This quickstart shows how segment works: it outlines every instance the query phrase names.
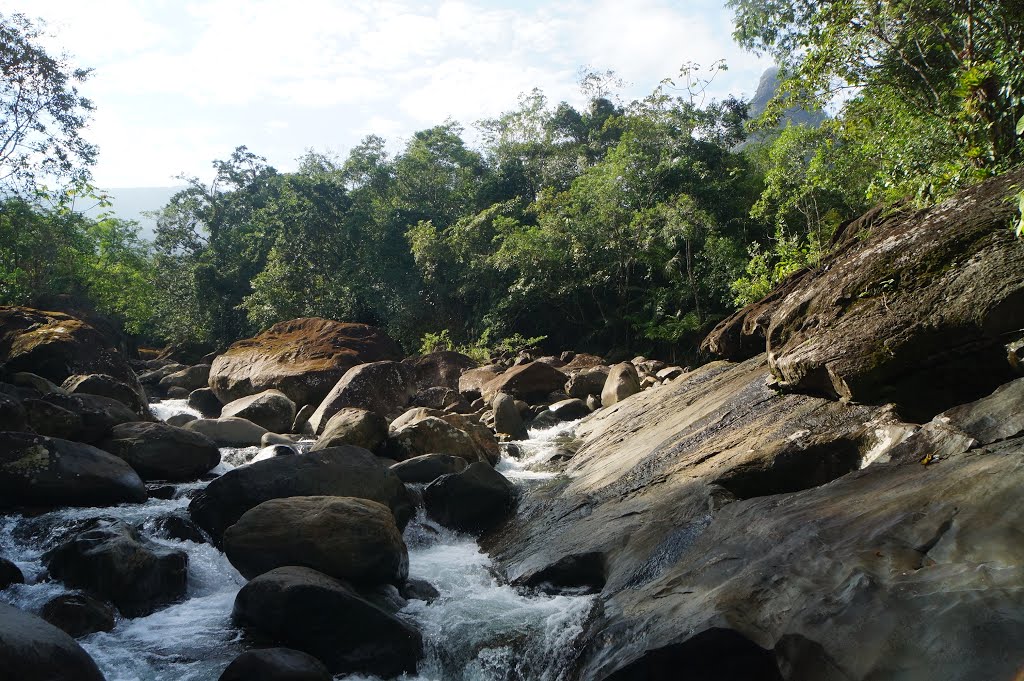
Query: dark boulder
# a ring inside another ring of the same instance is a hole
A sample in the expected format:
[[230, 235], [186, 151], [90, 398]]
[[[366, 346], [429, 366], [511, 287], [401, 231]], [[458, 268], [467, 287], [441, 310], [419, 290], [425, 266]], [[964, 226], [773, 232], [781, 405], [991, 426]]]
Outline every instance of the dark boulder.
[[23, 506], [52, 508], [66, 506], [104, 506], [128, 502], [140, 503], [146, 500], [145, 486], [134, 470], [122, 459], [89, 445], [25, 433], [2, 432], [0, 436], [0, 508]]
[[198, 411], [206, 418], [216, 418], [220, 416], [223, 405], [214, 392], [209, 387], [203, 387], [192, 391], [189, 395], [187, 401], [188, 406]]
[[[112, 398], [88, 394], [64, 394], [50, 393], [40, 398], [45, 402], [75, 414], [81, 422], [81, 428], [71, 439], [94, 444], [105, 438], [116, 425], [139, 421], [140, 417], [126, 405]], [[62, 413], [52, 412], [58, 416], [57, 421], [63, 428], [66, 424]]]
[[2, 677], [14, 681], [106, 681], [90, 656], [68, 634], [42, 619], [0, 602], [0, 666]]
[[82, 417], [70, 410], [41, 399], [26, 399], [23, 403], [28, 424], [34, 432], [46, 436], [63, 439], [77, 439], [83, 431]]
[[291, 427], [296, 414], [296, 404], [283, 393], [277, 390], [271, 389], [252, 395], [245, 396], [224, 405], [221, 411], [220, 417], [236, 417], [243, 418], [260, 426], [272, 432], [281, 433], [287, 432]]
[[402, 413], [415, 392], [412, 382], [412, 368], [399, 362], [383, 361], [359, 365], [350, 369], [331, 390], [310, 418], [309, 424], [317, 434], [322, 433], [328, 420], [341, 409], [351, 407], [372, 411], [386, 418]]
[[298, 456], [276, 457], [231, 470], [211, 482], [190, 504], [189, 511], [195, 522], [218, 542], [226, 529], [235, 523], [246, 512], [267, 500], [300, 496], [350, 496], [379, 502], [391, 508], [399, 527], [404, 527], [414, 512], [408, 493], [400, 479], [386, 468], [372, 453], [358, 447], [340, 446]]
[[254, 636], [304, 651], [321, 659], [334, 674], [366, 673], [388, 678], [416, 671], [416, 664], [422, 653], [422, 638], [413, 627], [362, 598], [344, 582], [305, 567], [281, 567], [256, 577], [240, 590], [234, 604], [233, 619]]
[[506, 435], [516, 440], [525, 440], [528, 436], [527, 430], [513, 397], [505, 393], [498, 393], [491, 402], [494, 418], [494, 429], [496, 433]]
[[408, 424], [391, 433], [385, 450], [388, 455], [399, 461], [431, 453], [445, 453], [461, 457], [470, 462], [487, 460], [481, 449], [470, 434], [454, 426], [447, 421], [437, 417], [429, 416]]
[[408, 577], [408, 551], [389, 508], [377, 502], [350, 497], [302, 496], [267, 501], [249, 510], [223, 534], [224, 553], [242, 575], [250, 579], [278, 567], [298, 565], [312, 568], [330, 576], [362, 584], [401, 583]]
[[327, 422], [321, 434], [311, 449], [315, 451], [339, 445], [352, 445], [372, 451], [376, 451], [388, 436], [388, 424], [385, 418], [374, 412], [357, 408], [344, 408], [333, 415]]
[[584, 399], [591, 395], [600, 396], [611, 369], [606, 366], [585, 367], [569, 377], [565, 387], [566, 392], [570, 397]]
[[456, 530], [478, 534], [485, 532], [499, 525], [514, 511], [516, 496], [515, 487], [503, 476], [486, 463], [473, 463], [462, 472], [442, 476], [429, 485], [424, 491], [423, 496], [428, 515], [442, 525]]
[[0, 557], [0, 592], [13, 584], [19, 584], [24, 583], [24, 576], [20, 569], [11, 561], [4, 558]]
[[534, 361], [510, 369], [485, 384], [481, 388], [481, 394], [485, 400], [492, 400], [497, 393], [506, 393], [516, 398], [525, 400], [529, 402], [544, 398], [552, 392], [562, 390], [567, 381], [567, 375], [558, 369], [544, 363]]
[[270, 431], [261, 426], [242, 418], [225, 416], [214, 419], [198, 419], [188, 422], [183, 429], [205, 436], [211, 440], [219, 447], [245, 447], [261, 445], [263, 436]]
[[443, 475], [460, 472], [466, 469], [468, 462], [462, 457], [439, 453], [435, 453], [417, 456], [394, 464], [390, 468], [404, 483], [430, 483]]
[[369, 325], [345, 323], [319, 318], [302, 318], [276, 324], [254, 338], [237, 341], [213, 361], [208, 385], [224, 403], [269, 389], [279, 389], [298, 405], [319, 404], [348, 370], [357, 364], [387, 360], [399, 360], [403, 357], [399, 346], [381, 330]]
[[59, 595], [47, 602], [42, 609], [40, 617], [75, 638], [79, 638], [97, 632], [114, 630], [116, 622], [116, 610], [106, 603], [86, 594], [74, 593]]
[[21, 431], [26, 430], [28, 423], [28, 417], [25, 408], [20, 400], [12, 396], [6, 394], [0, 393], [0, 431]]
[[151, 528], [154, 535], [162, 538], [183, 541], [191, 541], [198, 544], [207, 542], [208, 540], [200, 528], [185, 514], [179, 511], [166, 514], [148, 521], [146, 525]]
[[288, 648], [275, 647], [246, 651], [233, 660], [220, 676], [218, 681], [331, 681], [333, 677], [325, 665], [316, 658], [304, 652]]
[[133, 411], [139, 418], [151, 419], [152, 415], [148, 408], [144, 391], [132, 387], [125, 382], [114, 377], [103, 374], [73, 375], [64, 381], [62, 388], [71, 394], [82, 394], [99, 395], [113, 399], [123, 404]]
[[416, 389], [423, 390], [435, 387], [444, 387], [458, 391], [460, 376], [466, 371], [478, 366], [476, 361], [466, 355], [452, 351], [439, 351], [405, 359], [402, 362], [413, 369], [412, 382]]
[[159, 387], [170, 393], [171, 389], [180, 389], [189, 394], [193, 391], [207, 386], [209, 380], [211, 365], [200, 364], [184, 368], [178, 371], [164, 375], [158, 382]]
[[186, 590], [188, 556], [182, 551], [172, 550], [142, 537], [134, 527], [120, 520], [99, 518], [85, 523], [70, 539], [44, 554], [43, 559], [51, 575], [73, 587], [85, 589], [111, 601], [127, 617], [144, 616], [183, 597]]
[[164, 423], [137, 422], [122, 424], [114, 427], [111, 433], [100, 445], [103, 449], [126, 461], [145, 480], [164, 480], [174, 482], [185, 482], [197, 479], [220, 463], [220, 452], [215, 443], [204, 435]]

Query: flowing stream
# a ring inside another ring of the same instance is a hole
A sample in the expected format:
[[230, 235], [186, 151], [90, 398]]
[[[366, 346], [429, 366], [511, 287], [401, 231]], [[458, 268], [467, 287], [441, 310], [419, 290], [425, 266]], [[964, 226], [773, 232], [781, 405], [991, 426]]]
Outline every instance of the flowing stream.
[[[548, 595], [503, 585], [493, 574], [491, 561], [471, 537], [443, 529], [419, 513], [404, 531], [410, 558], [410, 577], [428, 580], [441, 594], [430, 604], [414, 599], [400, 612], [422, 632], [426, 649], [417, 674], [406, 681], [556, 681], [564, 677], [578, 651], [579, 641], [594, 605], [594, 596]], [[229, 662], [244, 650], [241, 632], [229, 621], [234, 598], [245, 581], [220, 551], [207, 544], [161, 538], [154, 534], [154, 520], [171, 513], [184, 513], [192, 494], [207, 483], [177, 484], [175, 498], [113, 507], [63, 509], [37, 516], [0, 515], [0, 555], [16, 562], [28, 582], [0, 592], [0, 599], [36, 614], [47, 600], [68, 591], [60, 582], [47, 581], [40, 556], [79, 521], [99, 517], [116, 517], [142, 527], [143, 534], [162, 544], [186, 551], [189, 558], [187, 599], [145, 617], [118, 620], [114, 630], [78, 639], [110, 681], [216, 681]], [[521, 487], [556, 475], [544, 467], [559, 451], [558, 442], [576, 426], [569, 422], [544, 431], [531, 431], [529, 440], [518, 443], [520, 459], [504, 457], [496, 468]], [[252, 460], [258, 448], [224, 448], [217, 474]], [[177, 413], [192, 412], [181, 399], [153, 404], [153, 412], [163, 420]], [[352, 681], [367, 681], [373, 677], [352, 675], [335, 677]]]

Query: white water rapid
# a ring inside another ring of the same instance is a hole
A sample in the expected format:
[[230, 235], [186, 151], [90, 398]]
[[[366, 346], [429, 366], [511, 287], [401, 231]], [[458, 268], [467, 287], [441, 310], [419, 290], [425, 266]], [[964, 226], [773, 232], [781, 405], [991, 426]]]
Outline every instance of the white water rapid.
[[[407, 681], [557, 681], [564, 678], [578, 651], [579, 640], [595, 603], [595, 596], [548, 595], [503, 585], [493, 574], [491, 561], [471, 537], [448, 531], [420, 514], [404, 531], [410, 558], [410, 577], [428, 580], [441, 594], [430, 604], [414, 599], [399, 613], [422, 632], [426, 651], [415, 677], [402, 677]], [[216, 681], [227, 664], [244, 650], [241, 632], [231, 624], [230, 616], [235, 596], [245, 581], [220, 551], [207, 544], [158, 538], [153, 533], [153, 521], [169, 513], [184, 513], [192, 494], [207, 483], [178, 484], [173, 500], [151, 499], [143, 504], [98, 508], [63, 509], [34, 517], [0, 514], [0, 555], [16, 562], [28, 582], [0, 592], [0, 600], [37, 614], [44, 603], [67, 590], [61, 583], [48, 581], [40, 558], [75, 522], [96, 517], [117, 517], [142, 527], [143, 534], [160, 543], [187, 552], [189, 559], [187, 599], [143, 618], [119, 619], [112, 632], [92, 634], [79, 640], [110, 681]], [[518, 443], [520, 459], [504, 457], [496, 468], [519, 486], [530, 485], [555, 475], [544, 467], [559, 452], [559, 439], [572, 433], [574, 422], [543, 431], [531, 431], [529, 440]], [[219, 473], [253, 459], [257, 448], [222, 449], [223, 462], [214, 472]], [[166, 419], [176, 413], [191, 412], [182, 400], [170, 400], [152, 405], [159, 418]], [[372, 677], [353, 675], [335, 677], [352, 681], [369, 681]]]

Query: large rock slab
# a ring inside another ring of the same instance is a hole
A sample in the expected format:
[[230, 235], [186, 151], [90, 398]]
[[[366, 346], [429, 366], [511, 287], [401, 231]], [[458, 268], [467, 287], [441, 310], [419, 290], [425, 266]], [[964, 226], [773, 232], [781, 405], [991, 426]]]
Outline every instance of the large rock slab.
[[251, 578], [278, 567], [293, 565], [309, 567], [333, 577], [363, 584], [402, 583], [408, 576], [408, 552], [391, 510], [378, 502], [350, 497], [304, 496], [269, 500], [249, 510], [224, 533], [223, 543], [226, 556], [244, 577]]
[[277, 390], [272, 389], [240, 398], [224, 405], [219, 417], [236, 417], [245, 419], [275, 433], [284, 433], [289, 431], [295, 418], [296, 412], [296, 404], [283, 393]]
[[44, 554], [43, 559], [51, 575], [74, 587], [86, 589], [111, 601], [125, 616], [136, 617], [148, 615], [158, 608], [182, 598], [186, 592], [188, 556], [185, 552], [168, 548], [142, 537], [135, 528], [121, 520], [109, 519], [97, 519], [84, 524], [69, 540]]
[[0, 508], [11, 508], [21, 506], [51, 508], [69, 506], [103, 506], [124, 503], [142, 503], [147, 497], [144, 483], [133, 469], [123, 460], [109, 453], [89, 445], [26, 433], [4, 432], [0, 434]]
[[300, 496], [330, 496], [355, 497], [379, 502], [391, 508], [399, 527], [404, 527], [415, 511], [404, 485], [378, 458], [366, 450], [357, 447], [340, 446], [298, 456], [276, 457], [231, 470], [211, 482], [190, 504], [189, 511], [196, 523], [218, 542], [226, 529], [237, 522], [245, 512], [268, 500]]
[[368, 325], [343, 323], [320, 318], [302, 318], [276, 324], [254, 338], [238, 341], [214, 360], [208, 383], [223, 403], [272, 388], [280, 390], [298, 405], [319, 404], [348, 369], [360, 363], [402, 359], [402, 354], [398, 345], [379, 329]]
[[0, 668], [6, 678], [21, 681], [106, 681], [104, 677], [92, 659], [71, 636], [36, 616], [22, 611], [4, 603], [0, 603]]
[[137, 392], [141, 392], [141, 386], [125, 358], [106, 335], [79, 318], [60, 312], [52, 312], [23, 307], [0, 306], [0, 366], [8, 372], [32, 372], [60, 386], [69, 376], [80, 374], [106, 374], [124, 382]]
[[915, 212], [907, 206], [886, 210], [876, 209], [838, 231], [829, 254], [817, 268], [795, 275], [769, 296], [723, 321], [704, 341], [704, 349], [730, 357], [767, 349], [772, 371], [784, 388], [871, 403], [897, 402], [912, 420], [922, 421], [947, 408], [980, 397], [1014, 377], [1006, 359], [1004, 334], [1024, 328], [1024, 279], [1021, 275], [1024, 245], [1007, 227], [1018, 211], [1012, 198], [1024, 180], [1024, 170], [1017, 170], [971, 188], [934, 207]]
[[415, 393], [415, 388], [412, 382], [412, 368], [399, 362], [383, 361], [358, 365], [349, 370], [330, 391], [309, 419], [309, 426], [318, 434], [322, 433], [329, 419], [341, 409], [350, 407], [368, 410], [387, 418], [402, 413]]
[[1024, 545], [1018, 540], [1024, 499], [1024, 439], [1013, 439], [947, 456], [932, 464], [924, 449], [908, 464], [861, 464], [898, 442], [887, 433], [913, 427], [892, 422], [891, 411], [770, 389], [767, 359], [761, 356], [740, 364], [714, 363], [589, 417], [578, 429], [579, 448], [555, 484], [536, 488], [520, 500], [521, 511], [485, 543], [511, 580], [529, 582], [531, 576], [557, 573], [560, 566], [585, 563], [587, 584], [601, 584], [601, 614], [586, 638], [578, 678], [655, 678], [671, 669], [700, 669], [710, 659], [769, 660], [762, 678], [856, 680], [1013, 678], [1021, 659], [1006, 653], [1024, 633]]
[[311, 654], [323, 661], [334, 674], [366, 673], [388, 678], [416, 671], [416, 662], [422, 654], [422, 638], [414, 628], [361, 597], [344, 582], [305, 567], [281, 567], [257, 577], [240, 589], [234, 604], [233, 619], [252, 634]]
[[172, 482], [183, 482], [196, 480], [220, 463], [220, 452], [214, 441], [199, 433], [163, 423], [138, 422], [122, 424], [114, 427], [110, 435], [101, 445], [103, 449], [126, 461], [144, 480], [164, 480]]

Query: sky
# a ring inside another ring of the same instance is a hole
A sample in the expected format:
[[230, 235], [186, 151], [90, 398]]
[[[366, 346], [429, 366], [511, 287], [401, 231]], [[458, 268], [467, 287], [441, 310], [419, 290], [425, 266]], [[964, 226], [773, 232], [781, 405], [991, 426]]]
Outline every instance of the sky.
[[1, 0], [0, 11], [44, 18], [48, 27], [47, 50], [68, 53], [74, 65], [95, 69], [81, 90], [97, 107], [85, 136], [101, 148], [93, 179], [100, 189], [181, 185], [178, 175], [212, 177], [211, 163], [243, 144], [280, 170], [291, 171], [307, 149], [344, 155], [368, 133], [387, 138], [391, 150], [398, 151], [413, 132], [454, 119], [466, 127], [465, 139], [474, 141], [474, 122], [515, 108], [519, 94], [539, 87], [552, 102], [584, 103], [578, 84], [580, 69], [613, 70], [626, 85], [619, 94], [625, 102], [650, 93], [662, 79], [676, 77], [684, 62], [706, 65], [725, 58], [730, 70], [718, 76], [708, 93], [719, 98], [728, 94], [751, 96], [769, 60], [742, 51], [731, 40], [730, 14], [721, 1], [603, 0], [554, 2], [473, 0], [355, 2], [338, 0], [104, 0], [101, 4], [79, 0]]

